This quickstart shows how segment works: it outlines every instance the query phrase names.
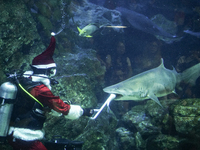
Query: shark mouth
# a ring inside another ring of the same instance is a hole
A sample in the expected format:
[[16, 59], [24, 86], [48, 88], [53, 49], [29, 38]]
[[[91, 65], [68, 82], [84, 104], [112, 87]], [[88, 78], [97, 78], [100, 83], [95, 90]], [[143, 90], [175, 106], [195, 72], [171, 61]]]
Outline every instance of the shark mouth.
[[116, 98], [119, 98], [124, 96], [121, 94], [115, 94], [116, 96]]
[[119, 99], [123, 97], [123, 95], [119, 94], [114, 94], [116, 95], [115, 99]]

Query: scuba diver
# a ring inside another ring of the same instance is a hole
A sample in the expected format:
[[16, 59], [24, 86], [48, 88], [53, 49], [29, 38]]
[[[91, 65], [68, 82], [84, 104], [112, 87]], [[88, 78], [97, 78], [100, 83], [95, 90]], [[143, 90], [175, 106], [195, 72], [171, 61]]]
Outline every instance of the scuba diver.
[[[51, 85], [50, 78], [56, 74], [56, 64], [52, 57], [55, 49], [56, 41], [52, 35], [50, 44], [46, 50], [42, 53], [34, 58], [31, 65], [32, 71], [26, 71], [21, 78], [16, 79], [19, 86], [22, 94], [27, 93], [23, 97], [27, 100], [16, 103], [15, 102], [12, 115], [10, 123], [10, 127], [8, 130], [8, 140], [10, 145], [12, 146], [14, 150], [47, 150], [40, 140], [42, 140], [44, 136], [44, 131], [42, 130], [43, 124], [45, 121], [45, 109], [48, 108], [52, 109], [60, 114], [64, 115], [65, 118], [70, 119], [77, 119], [82, 116], [90, 116], [94, 113], [94, 109], [87, 108], [83, 109], [78, 105], [74, 105], [66, 103], [57, 96], [54, 96], [51, 90]], [[7, 95], [2, 93], [2, 89], [0, 95]], [[30, 100], [30, 98], [33, 99], [35, 100]]]

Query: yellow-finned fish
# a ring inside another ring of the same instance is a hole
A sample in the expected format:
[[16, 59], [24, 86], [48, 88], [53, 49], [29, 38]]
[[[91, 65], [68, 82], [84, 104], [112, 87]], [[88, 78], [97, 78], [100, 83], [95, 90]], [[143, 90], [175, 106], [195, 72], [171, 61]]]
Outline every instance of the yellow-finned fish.
[[99, 27], [93, 24], [90, 24], [86, 26], [82, 29], [81, 30], [78, 26], [77, 28], [79, 32], [79, 36], [84, 37], [92, 37], [92, 34], [99, 29]]
[[81, 30], [78, 26], [77, 28], [79, 32], [79, 36], [84, 37], [90, 37], [88, 38], [92, 37], [92, 36], [98, 29], [103, 28], [128, 28], [125, 26], [106, 26], [104, 25], [100, 26], [100, 27], [94, 24], [89, 24], [86, 26], [82, 29]]

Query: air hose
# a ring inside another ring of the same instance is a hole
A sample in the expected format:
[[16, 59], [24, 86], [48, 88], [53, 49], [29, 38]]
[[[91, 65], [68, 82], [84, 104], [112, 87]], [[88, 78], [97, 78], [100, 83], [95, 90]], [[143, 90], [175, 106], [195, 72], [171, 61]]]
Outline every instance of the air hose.
[[42, 103], [38, 100], [25, 89], [23, 87], [19, 82], [17, 79], [17, 82], [20, 88], [27, 94], [32, 98], [43, 107], [44, 107]]
[[19, 82], [19, 80], [18, 80], [16, 72], [13, 74], [6, 74], [6, 76], [8, 76], [10, 78], [16, 79], [15, 80], [20, 88], [28, 95], [34, 100], [38, 103], [43, 107], [44, 107], [42, 103], [38, 100], [25, 89], [23, 87]]

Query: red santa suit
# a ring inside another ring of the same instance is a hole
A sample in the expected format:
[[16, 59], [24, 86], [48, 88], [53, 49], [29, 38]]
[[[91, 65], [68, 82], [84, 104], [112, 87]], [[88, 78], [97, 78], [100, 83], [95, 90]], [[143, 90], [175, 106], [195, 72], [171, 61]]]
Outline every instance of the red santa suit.
[[44, 105], [45, 105], [54, 110], [58, 112], [64, 114], [62, 115], [67, 115], [69, 113], [70, 105], [67, 104], [62, 101], [59, 97], [60, 96], [54, 96], [52, 92], [50, 90], [46, 85], [42, 84], [37, 86], [32, 89], [31, 89], [30, 93], [38, 100]]
[[[70, 119], [77, 119], [81, 116], [83, 115], [83, 109], [78, 105], [70, 105], [63, 102], [59, 97], [60, 96], [54, 96], [52, 92], [49, 90], [51, 89], [50, 82], [48, 78], [42, 78], [44, 84], [36, 86], [32, 89], [30, 91], [31, 94], [36, 98], [43, 104], [54, 110], [58, 113], [62, 113], [65, 117], [65, 118]], [[32, 81], [37, 82], [42, 81], [40, 81], [40, 77], [34, 76], [32, 76]]]

